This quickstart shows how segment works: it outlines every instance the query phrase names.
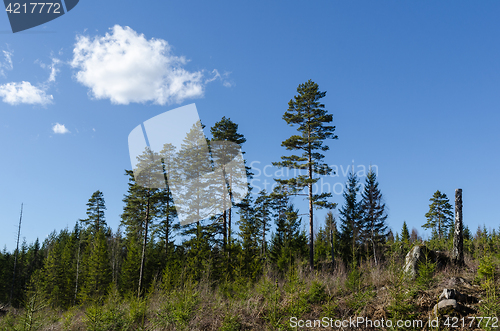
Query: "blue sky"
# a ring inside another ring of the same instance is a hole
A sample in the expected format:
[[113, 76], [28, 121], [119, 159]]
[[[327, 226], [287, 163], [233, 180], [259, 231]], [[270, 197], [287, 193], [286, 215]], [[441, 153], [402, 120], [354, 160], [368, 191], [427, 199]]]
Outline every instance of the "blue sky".
[[[85, 217], [86, 204], [93, 191], [102, 190], [106, 201], [108, 224], [116, 231], [128, 182], [123, 170], [131, 168], [127, 143], [129, 132], [145, 120], [169, 110], [195, 102], [206, 130], [225, 115], [237, 123], [248, 142], [243, 146], [247, 160], [261, 170], [285, 152], [280, 143], [295, 132], [281, 118], [298, 85], [312, 78], [327, 95], [322, 101], [333, 115], [339, 139], [331, 142], [325, 159], [328, 164], [345, 168], [354, 163], [358, 170], [371, 164], [378, 167], [379, 182], [389, 210], [389, 226], [399, 232], [404, 221], [421, 232], [431, 195], [439, 189], [453, 199], [455, 188], [463, 188], [464, 223], [474, 230], [481, 224], [498, 229], [500, 223], [495, 208], [500, 196], [498, 189], [500, 156], [498, 152], [500, 112], [500, 82], [499, 3], [494, 1], [471, 2], [349, 1], [165, 1], [147, 2], [82, 0], [72, 11], [53, 21], [27, 31], [12, 34], [6, 14], [0, 20], [0, 167], [3, 178], [0, 188], [0, 245], [13, 250], [20, 207], [24, 203], [22, 236], [30, 243], [38, 237], [42, 240], [54, 229], [72, 228], [78, 219]], [[339, 176], [327, 178], [325, 182], [338, 189], [346, 180], [341, 170]], [[317, 223], [323, 223], [324, 212], [317, 212]], [[335, 193], [332, 201], [342, 204], [342, 197]], [[253, 184], [262, 185], [265, 175]]]

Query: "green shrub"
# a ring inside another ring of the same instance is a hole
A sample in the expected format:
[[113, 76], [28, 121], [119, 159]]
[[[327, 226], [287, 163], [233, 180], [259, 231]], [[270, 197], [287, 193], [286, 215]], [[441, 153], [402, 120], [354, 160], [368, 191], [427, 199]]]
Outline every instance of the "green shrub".
[[481, 258], [477, 273], [477, 276], [478, 280], [482, 281], [487, 280], [493, 280], [495, 276], [495, 266], [493, 262], [493, 258], [491, 255], [487, 255], [482, 258]]
[[363, 274], [359, 269], [358, 267], [353, 264], [349, 273], [346, 280], [346, 288], [352, 292], [356, 292], [360, 290], [362, 284]]
[[240, 330], [241, 326], [240, 321], [239, 323], [238, 318], [237, 316], [233, 316], [226, 314], [226, 316], [224, 318], [223, 324], [219, 330], [222, 331], [236, 331]]
[[308, 302], [311, 303], [319, 303], [323, 301], [327, 298], [327, 295], [325, 290], [325, 286], [317, 281], [313, 281], [309, 290], [308, 295]]
[[430, 259], [426, 258], [425, 262], [420, 262], [418, 268], [418, 273], [415, 280], [418, 287], [423, 290], [426, 290], [430, 288], [434, 282], [434, 275], [436, 268], [436, 263], [431, 261]]

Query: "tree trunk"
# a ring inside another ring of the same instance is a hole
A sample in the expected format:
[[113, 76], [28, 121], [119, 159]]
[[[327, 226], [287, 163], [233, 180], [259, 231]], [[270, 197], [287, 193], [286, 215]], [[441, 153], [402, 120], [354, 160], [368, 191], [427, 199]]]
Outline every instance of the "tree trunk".
[[463, 243], [463, 231], [462, 208], [462, 189], [456, 189], [455, 194], [455, 226], [453, 242], [452, 260], [455, 265], [459, 267], [464, 266]]
[[146, 211], [145, 228], [143, 242], [140, 271], [138, 289], [138, 297], [142, 296], [141, 295], [141, 291], [143, 278], [145, 262], [145, 257], [146, 259], [145, 253], [147, 241], [148, 233], [149, 218], [150, 208], [150, 202], [149, 191], [148, 193], [147, 206]]

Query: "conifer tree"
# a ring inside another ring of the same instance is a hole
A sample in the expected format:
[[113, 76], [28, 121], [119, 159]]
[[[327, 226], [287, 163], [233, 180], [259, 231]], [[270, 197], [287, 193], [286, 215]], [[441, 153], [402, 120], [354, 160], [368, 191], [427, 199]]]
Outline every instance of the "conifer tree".
[[137, 292], [138, 297], [142, 295], [144, 275], [146, 260], [146, 248], [149, 238], [149, 228], [157, 215], [158, 187], [163, 187], [164, 176], [162, 170], [159, 156], [154, 154], [148, 147], [144, 152], [137, 157], [138, 161], [137, 167], [140, 171], [133, 172], [127, 170], [126, 173], [129, 177], [129, 187], [128, 192], [123, 200], [125, 203], [124, 210], [121, 216], [121, 223], [126, 229], [128, 239], [134, 235], [138, 241], [130, 240], [128, 244], [138, 242], [140, 237], [142, 242], [139, 274]]
[[171, 259], [174, 247], [174, 243], [173, 239], [174, 235], [174, 231], [178, 230], [179, 225], [174, 223], [177, 217], [177, 210], [175, 206], [169, 182], [169, 176], [175, 176], [176, 173], [172, 167], [175, 163], [175, 147], [170, 144], [165, 144], [163, 148], [160, 152], [160, 156], [162, 159], [162, 168], [164, 176], [165, 188], [161, 189], [157, 194], [158, 200], [158, 219], [159, 221], [155, 227], [155, 233], [160, 237], [163, 242], [164, 253], [163, 260], [165, 265]]
[[295, 260], [295, 258], [301, 256], [306, 248], [307, 239], [304, 234], [300, 230], [300, 226], [302, 219], [298, 217], [298, 212], [290, 201], [289, 194], [285, 186], [276, 186], [270, 195], [272, 211], [276, 230], [271, 237], [269, 255], [272, 261], [277, 264], [278, 269], [282, 271], [286, 270]]
[[[233, 149], [237, 146], [241, 147], [241, 145], [246, 142], [246, 140], [243, 135], [238, 132], [238, 125], [224, 116], [219, 122], [215, 123], [213, 127], [210, 129], [212, 136], [212, 146], [214, 142], [231, 142], [237, 145], [227, 144], [218, 144], [220, 150], [212, 150], [212, 154], [223, 154], [225, 157], [215, 157], [214, 159], [218, 161], [219, 165], [225, 168], [237, 151]], [[238, 169], [223, 169], [224, 180], [228, 185], [229, 189], [230, 199], [227, 203], [227, 208], [224, 208], [222, 217], [223, 221], [223, 242], [224, 248], [230, 241], [232, 216], [233, 194], [237, 192], [237, 191], [230, 189], [234, 186], [237, 186], [242, 184], [237, 182], [240, 176], [233, 176], [233, 172]]]
[[282, 117], [291, 126], [296, 125], [299, 135], [294, 135], [282, 142], [282, 146], [288, 150], [297, 151], [302, 151], [301, 155], [281, 156], [282, 161], [273, 163], [274, 166], [306, 170], [306, 175], [301, 174], [291, 179], [275, 179], [281, 184], [289, 185], [294, 189], [294, 193], [298, 193], [307, 188], [307, 198], [309, 202], [309, 230], [310, 234], [309, 243], [309, 261], [311, 270], [314, 262], [313, 213], [314, 207], [323, 208], [334, 208], [334, 204], [327, 202], [327, 198], [331, 197], [331, 192], [324, 192], [317, 194], [313, 194], [313, 186], [320, 178], [314, 178], [314, 175], [328, 175], [333, 170], [323, 161], [324, 155], [320, 153], [329, 150], [329, 146], [324, 144], [325, 139], [337, 139], [334, 126], [329, 125], [333, 120], [333, 116], [326, 111], [324, 105], [320, 101], [327, 93], [321, 92], [317, 84], [310, 80], [305, 83], [299, 85], [297, 89], [298, 95], [289, 101], [289, 107]]
[[201, 278], [202, 272], [206, 269], [210, 254], [210, 246], [216, 233], [221, 233], [218, 224], [208, 224], [214, 221], [213, 215], [223, 207], [218, 195], [222, 192], [221, 187], [215, 186], [220, 179], [213, 176], [213, 165], [207, 145], [207, 140], [202, 130], [204, 126], [199, 120], [193, 126], [184, 139], [177, 157], [176, 162], [178, 164], [177, 179], [182, 185], [182, 193], [176, 207], [181, 215], [182, 236], [188, 238], [182, 243], [187, 255], [186, 262], [190, 274], [195, 280]]
[[385, 205], [382, 200], [382, 195], [378, 186], [376, 175], [371, 167], [367, 175], [361, 203], [362, 222], [361, 237], [367, 246], [372, 248], [372, 252], [376, 266], [378, 263], [377, 254], [380, 254], [379, 247], [385, 244], [387, 233], [387, 227], [386, 223], [387, 215], [385, 211]]
[[347, 184], [343, 194], [344, 200], [344, 204], [339, 212], [341, 216], [340, 218], [341, 222], [340, 228], [341, 232], [340, 237], [340, 248], [342, 259], [346, 265], [353, 261], [357, 260], [357, 255], [360, 233], [361, 211], [361, 207], [360, 203], [357, 199], [357, 195], [360, 189], [358, 179], [353, 166], [353, 169], [349, 175], [347, 180]]
[[332, 266], [333, 268], [335, 265], [335, 257], [337, 253], [338, 247], [338, 233], [336, 219], [332, 211], [329, 211], [326, 216], [325, 219], [325, 228], [327, 232], [327, 236], [328, 242], [330, 245], [330, 251]]
[[407, 225], [406, 221], [404, 221], [401, 233], [401, 240], [404, 251], [405, 252], [409, 249], [410, 243], [410, 234]]
[[432, 198], [430, 198], [431, 203], [429, 206], [429, 211], [425, 215], [427, 221], [422, 227], [426, 229], [432, 229], [436, 233], [438, 238], [441, 239], [448, 233], [449, 229], [452, 225], [452, 220], [453, 216], [452, 207], [446, 195], [438, 190], [434, 194]]
[[242, 249], [240, 253], [240, 272], [244, 277], [248, 277], [254, 280], [261, 270], [261, 266], [258, 262], [259, 258], [259, 225], [256, 217], [251, 195], [249, 193], [246, 198], [240, 203], [238, 212], [240, 216], [239, 221], [239, 235], [241, 242]]
[[265, 190], [261, 190], [258, 194], [258, 196], [255, 202], [255, 215], [257, 222], [261, 238], [261, 255], [262, 259], [266, 258], [267, 243], [266, 240], [267, 233], [270, 229], [271, 213], [271, 201], [269, 196]]
[[102, 227], [97, 234], [93, 237], [92, 243], [89, 247], [91, 251], [89, 255], [86, 277], [85, 278], [84, 287], [82, 290], [84, 300], [95, 299], [103, 299], [107, 292], [112, 279], [110, 261], [108, 253], [108, 247], [106, 238]]
[[106, 209], [103, 193], [97, 189], [92, 195], [87, 204], [88, 208], [87, 209], [87, 219], [81, 221], [87, 225], [92, 225], [94, 235], [97, 234], [101, 228], [105, 228], [106, 226], [104, 213]]

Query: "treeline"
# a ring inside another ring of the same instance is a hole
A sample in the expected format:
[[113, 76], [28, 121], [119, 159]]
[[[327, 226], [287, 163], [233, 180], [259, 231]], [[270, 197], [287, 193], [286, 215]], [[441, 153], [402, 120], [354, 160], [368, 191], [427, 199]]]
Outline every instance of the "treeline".
[[[170, 157], [182, 158], [184, 169], [183, 178], [201, 178], [199, 171], [212, 169], [217, 165], [194, 151], [198, 141], [206, 141], [211, 154], [216, 153], [214, 141], [227, 141], [241, 147], [246, 141], [235, 123], [224, 117], [211, 128], [211, 140], [200, 134], [201, 123], [196, 124], [184, 139], [184, 152], [175, 154], [168, 143], [157, 155], [148, 150], [137, 159], [146, 168], [161, 169], [154, 176], [166, 185], [138, 185], [145, 181], [129, 170], [125, 171], [129, 184], [123, 200], [124, 204], [120, 227], [114, 232], [106, 223], [104, 194], [96, 190], [88, 200], [86, 217], [78, 221], [73, 228], [51, 233], [41, 245], [38, 240], [30, 246], [24, 241], [19, 250], [11, 253], [5, 250], [0, 253], [0, 302], [20, 306], [25, 302], [26, 293], [35, 291], [42, 294], [53, 307], [67, 308], [84, 303], [101, 302], [111, 290], [141, 298], [158, 285], [168, 291], [187, 283], [194, 284], [202, 282], [215, 286], [228, 282], [255, 282], [269, 269], [277, 273], [285, 273], [297, 264], [307, 264], [310, 269], [332, 269], [341, 265], [351, 269], [363, 261], [372, 261], [376, 266], [394, 253], [405, 254], [411, 244], [422, 240], [415, 231], [410, 234], [405, 223], [400, 235], [388, 229], [386, 208], [375, 172], [370, 169], [362, 192], [354, 168], [349, 175], [337, 218], [333, 212], [337, 204], [330, 202], [331, 192], [314, 193], [313, 186], [321, 176], [333, 171], [323, 162], [323, 153], [329, 149], [325, 142], [337, 138], [331, 117], [320, 102], [325, 95], [314, 82], [308, 81], [297, 88], [298, 94], [291, 100], [283, 118], [288, 124], [297, 127], [298, 134], [283, 141], [282, 147], [300, 153], [283, 157], [274, 165], [304, 170], [295, 178], [276, 179], [277, 186], [271, 191], [252, 192], [252, 187], [248, 187], [249, 192], [240, 202], [226, 177], [230, 201], [221, 202], [219, 197], [190, 189], [184, 206], [175, 206], [166, 167]], [[438, 191], [432, 199], [425, 227], [434, 230], [430, 246], [444, 249], [450, 245], [451, 209], [446, 197]], [[480, 230], [473, 237], [467, 228], [465, 241], [466, 253], [475, 254], [488, 245], [498, 251], [500, 239], [497, 233]], [[302, 213], [293, 205], [293, 198], [304, 196], [308, 201], [309, 232], [303, 230]], [[223, 213], [200, 220], [200, 211], [216, 204], [225, 206]], [[318, 231], [314, 231], [314, 211], [317, 207], [330, 209]], [[178, 210], [195, 221], [180, 226]], [[246, 177], [252, 178], [251, 168], [245, 167]]]

